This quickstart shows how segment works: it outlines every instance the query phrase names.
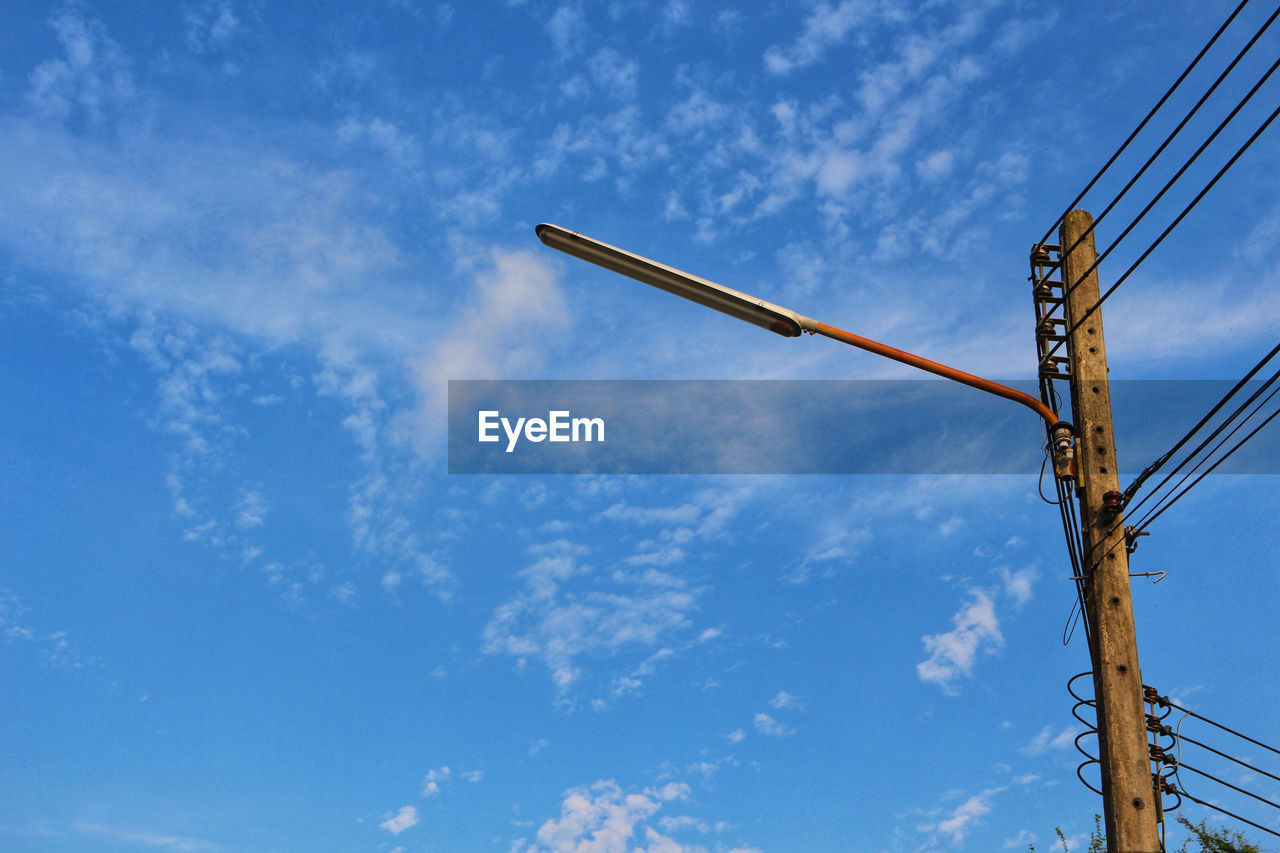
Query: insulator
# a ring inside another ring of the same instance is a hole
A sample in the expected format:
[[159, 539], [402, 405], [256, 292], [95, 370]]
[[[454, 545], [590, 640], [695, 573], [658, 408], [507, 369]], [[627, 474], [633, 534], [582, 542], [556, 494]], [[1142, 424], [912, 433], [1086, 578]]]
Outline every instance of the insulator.
[[1102, 497], [1102, 504], [1100, 508], [1101, 513], [1108, 516], [1113, 516], [1118, 514], [1123, 509], [1124, 501], [1123, 493], [1113, 490], [1104, 493]]
[[1032, 263], [1047, 263], [1051, 262], [1051, 257], [1049, 249], [1044, 244], [1037, 244], [1032, 247], [1030, 255], [1030, 259]]

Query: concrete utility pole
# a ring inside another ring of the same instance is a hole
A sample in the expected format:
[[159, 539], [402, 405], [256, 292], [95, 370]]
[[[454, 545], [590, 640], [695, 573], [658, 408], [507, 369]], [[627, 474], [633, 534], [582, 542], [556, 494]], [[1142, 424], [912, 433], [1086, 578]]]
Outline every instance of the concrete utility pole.
[[[1093, 631], [1092, 660], [1098, 724], [1099, 751], [1108, 851], [1112, 853], [1159, 853], [1158, 812], [1151, 773], [1129, 577], [1128, 558], [1122, 516], [1101, 310], [1093, 313], [1070, 337], [1070, 381], [1074, 420], [1078, 433], [1079, 499], [1083, 527], [1086, 603]], [[1080, 239], [1091, 228], [1092, 216], [1081, 209], [1066, 214], [1060, 231], [1064, 288], [1070, 288], [1097, 260], [1093, 232]], [[1098, 275], [1091, 271], [1067, 298], [1066, 317], [1069, 329], [1099, 300]]]

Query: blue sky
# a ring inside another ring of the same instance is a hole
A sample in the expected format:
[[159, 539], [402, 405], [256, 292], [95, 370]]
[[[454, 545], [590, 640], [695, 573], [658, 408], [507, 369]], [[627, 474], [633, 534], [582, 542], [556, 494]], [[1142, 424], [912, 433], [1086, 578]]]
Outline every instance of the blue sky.
[[[1047, 849], [1057, 825], [1078, 845], [1101, 803], [1077, 781], [1067, 679], [1089, 665], [1082, 637], [1061, 643], [1074, 593], [1058, 519], [1030, 476], [450, 476], [446, 470], [445, 402], [448, 379], [915, 379], [909, 370], [821, 339], [784, 340], [545, 249], [533, 235], [537, 222], [552, 221], [977, 374], [1028, 380], [1035, 371], [1026, 253], [1234, 6], [1224, 2], [777, 2], [752, 5], [684, 0], [273, 3], [7, 3], [0, 53], [0, 637], [1, 682], [0, 848], [18, 851], [461, 851], [625, 853]], [[1161, 518], [1135, 556], [1133, 571], [1167, 570], [1161, 585], [1134, 584], [1144, 679], [1205, 714], [1274, 741], [1276, 716], [1274, 476], [1212, 477]], [[1280, 159], [1272, 134], [1260, 141], [1107, 306], [1108, 349], [1114, 378], [1237, 378], [1277, 340]], [[1271, 33], [1142, 187], [1147, 198], [1278, 52]], [[1277, 101], [1274, 84], [1174, 192], [1161, 227]], [[1118, 274], [1159, 229], [1143, 228], [1100, 272]], [[1249, 8], [1228, 40], [1233, 53], [1270, 10]], [[1119, 185], [1105, 180], [1084, 205], [1096, 210]]]

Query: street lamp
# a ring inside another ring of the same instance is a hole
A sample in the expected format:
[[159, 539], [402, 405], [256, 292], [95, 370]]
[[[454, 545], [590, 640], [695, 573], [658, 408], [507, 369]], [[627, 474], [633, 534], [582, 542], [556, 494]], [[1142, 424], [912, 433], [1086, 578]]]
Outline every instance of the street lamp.
[[1013, 401], [1032, 409], [1046, 421], [1053, 441], [1055, 474], [1062, 479], [1072, 478], [1072, 428], [1041, 400], [1009, 387], [822, 323], [793, 311], [552, 224], [542, 222], [535, 229], [540, 240], [548, 246], [651, 285], [787, 337], [798, 337], [804, 332], [825, 336]]

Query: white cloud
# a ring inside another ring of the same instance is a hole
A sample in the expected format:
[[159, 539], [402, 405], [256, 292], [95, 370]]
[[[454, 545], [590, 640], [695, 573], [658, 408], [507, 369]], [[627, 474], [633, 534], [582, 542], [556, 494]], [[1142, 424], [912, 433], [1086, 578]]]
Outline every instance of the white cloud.
[[753, 720], [753, 724], [755, 728], [760, 734], [771, 737], [785, 737], [795, 734], [794, 730], [787, 727], [768, 714], [761, 712], [754, 715]]
[[358, 594], [358, 589], [354, 583], [350, 582], [346, 582], [334, 586], [329, 590], [332, 597], [345, 606], [354, 606], [355, 600]]
[[588, 59], [586, 65], [593, 81], [598, 88], [613, 97], [621, 99], [630, 99], [635, 97], [639, 67], [635, 61], [626, 59], [614, 49], [602, 48]]
[[955, 161], [955, 153], [950, 150], [939, 150], [930, 154], [916, 162], [916, 170], [918, 175], [927, 180], [936, 180], [948, 176], [954, 167]]
[[209, 841], [148, 830], [105, 826], [86, 821], [77, 821], [74, 826], [75, 831], [81, 834], [90, 835], [121, 844], [135, 845], [180, 853], [214, 853], [223, 849], [221, 845]]
[[821, 2], [804, 23], [802, 32], [789, 46], [782, 48], [775, 46], [766, 50], [764, 58], [766, 69], [775, 74], [784, 74], [817, 62], [828, 48], [842, 41], [855, 26], [867, 20], [875, 7], [867, 0], [842, 0], [837, 6]]
[[563, 4], [552, 13], [546, 25], [546, 30], [551, 39], [557, 57], [562, 60], [580, 51], [586, 35], [586, 28], [582, 8], [575, 4]]
[[1038, 836], [1033, 832], [1023, 829], [1015, 837], [1007, 839], [1002, 845], [1004, 849], [1015, 849], [1022, 850], [1030, 848], [1034, 849], [1034, 844], [1038, 840]]
[[[602, 780], [591, 785], [574, 788], [565, 793], [559, 817], [547, 820], [538, 829], [534, 841], [519, 840], [512, 845], [512, 853], [707, 853], [706, 848], [681, 842], [672, 835], [689, 831], [704, 834], [713, 830], [722, 831], [729, 827], [722, 823], [713, 825], [687, 815], [658, 813], [673, 808], [690, 797], [689, 786], [679, 783], [628, 791], [612, 780]], [[759, 853], [747, 848], [732, 848], [728, 853]]]
[[616, 573], [608, 580], [622, 587], [624, 592], [605, 592], [597, 587], [578, 595], [567, 590], [574, 578], [593, 572], [570, 556], [544, 557], [519, 573], [525, 580], [524, 588], [515, 599], [497, 608], [484, 631], [484, 653], [539, 658], [546, 664], [560, 698], [582, 674], [577, 661], [582, 655], [613, 652], [629, 646], [649, 646], [688, 626], [688, 615], [694, 606], [695, 593], [684, 588], [684, 582], [666, 575]]
[[736, 744], [742, 742], [746, 737], [746, 731], [740, 728], [733, 731], [726, 736], [728, 741], [732, 744]]
[[31, 86], [27, 98], [42, 117], [64, 121], [82, 119], [91, 126], [101, 126], [109, 119], [133, 108], [137, 95], [129, 60], [98, 22], [86, 20], [70, 11], [56, 13], [51, 22], [65, 53], [65, 58], [46, 60], [35, 67], [29, 76]]
[[419, 823], [417, 808], [409, 804], [400, 809], [398, 813], [379, 824], [380, 827], [385, 829], [394, 835], [398, 835], [404, 831], [413, 827]]
[[1004, 791], [1004, 788], [987, 789], [967, 799], [953, 810], [950, 815], [934, 824], [927, 825], [923, 828], [946, 836], [952, 845], [960, 845], [975, 825], [992, 810], [992, 801], [994, 796]]
[[930, 657], [916, 666], [921, 680], [938, 684], [948, 695], [957, 693], [956, 679], [971, 674], [975, 657], [979, 652], [994, 653], [1003, 643], [994, 603], [986, 592], [970, 589], [971, 602], [953, 616], [954, 629], [946, 633], [923, 636], [922, 641]]
[[790, 708], [797, 710], [803, 710], [803, 706], [798, 697], [781, 690], [769, 703], [773, 708], [778, 709]]
[[1034, 738], [1019, 750], [1026, 756], [1037, 756], [1051, 750], [1059, 750], [1066, 749], [1074, 745], [1075, 738], [1081, 730], [1072, 726], [1067, 726], [1055, 735], [1053, 725], [1046, 725]]
[[338, 141], [345, 145], [365, 144], [381, 152], [392, 162], [400, 167], [413, 168], [419, 164], [422, 152], [420, 144], [412, 134], [405, 131], [393, 123], [377, 117], [364, 120], [348, 118], [339, 127], [337, 135]]
[[1038, 571], [1033, 565], [1019, 570], [1011, 570], [1007, 568], [1000, 568], [998, 571], [1003, 582], [1003, 590], [1006, 596], [1011, 599], [1015, 607], [1019, 608], [1026, 604], [1033, 596], [1033, 588], [1040, 575]]
[[448, 333], [436, 339], [430, 350], [415, 362], [416, 379], [424, 401], [418, 424], [424, 451], [434, 447], [434, 439], [443, 432], [443, 416], [447, 400], [447, 382], [451, 379], [521, 378], [540, 368], [552, 352], [547, 343], [563, 332], [571, 317], [552, 268], [542, 256], [525, 251], [510, 252], [493, 249], [489, 256], [491, 265], [476, 272], [470, 298], [451, 321]]
[[451, 769], [447, 766], [428, 771], [424, 779], [422, 790], [422, 796], [429, 797], [437, 795], [441, 790], [440, 786], [451, 778]]
[[662, 11], [663, 29], [669, 33], [677, 27], [689, 25], [691, 16], [688, 2], [684, 0], [668, 0]]
[[262, 525], [267, 512], [267, 501], [260, 491], [254, 490], [245, 493], [235, 508], [237, 526], [243, 529], [253, 528]]
[[224, 50], [242, 30], [241, 21], [235, 14], [229, 2], [222, 0], [222, 2], [203, 4], [203, 8], [187, 7], [184, 11], [187, 44], [194, 54], [203, 54]]

